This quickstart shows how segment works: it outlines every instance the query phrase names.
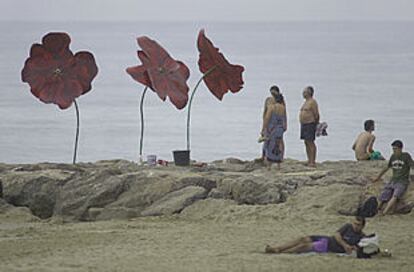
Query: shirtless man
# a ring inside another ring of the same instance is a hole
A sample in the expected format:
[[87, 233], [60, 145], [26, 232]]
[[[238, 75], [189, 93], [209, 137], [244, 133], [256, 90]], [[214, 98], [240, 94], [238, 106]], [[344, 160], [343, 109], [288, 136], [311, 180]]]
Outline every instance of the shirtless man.
[[301, 132], [300, 139], [304, 140], [308, 161], [307, 165], [311, 167], [316, 167], [316, 158], [317, 148], [315, 144], [315, 139], [316, 127], [320, 120], [318, 105], [316, 101], [313, 97], [314, 91], [313, 87], [309, 86], [303, 90], [303, 96], [305, 101], [300, 110], [299, 118], [301, 126]]
[[374, 142], [376, 137], [372, 134], [375, 129], [375, 124], [373, 120], [366, 120], [364, 123], [364, 127], [365, 131], [359, 134], [352, 147], [352, 148], [355, 152], [355, 156], [358, 161], [365, 160], [369, 160], [372, 152], [374, 152], [373, 147]]

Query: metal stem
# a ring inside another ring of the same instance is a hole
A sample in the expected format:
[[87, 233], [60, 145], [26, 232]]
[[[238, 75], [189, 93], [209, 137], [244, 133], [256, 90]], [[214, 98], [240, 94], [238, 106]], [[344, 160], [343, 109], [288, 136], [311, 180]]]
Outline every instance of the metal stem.
[[144, 115], [143, 108], [144, 98], [147, 91], [148, 87], [145, 87], [145, 88], [141, 96], [140, 106], [140, 110], [141, 126], [140, 143], [140, 151], [139, 149], [140, 160], [142, 157], [143, 144], [144, 128]]
[[73, 164], [76, 164], [77, 151], [79, 138], [80, 119], [79, 108], [77, 103], [74, 99], [75, 111], [76, 109], [77, 124], [75, 140], [74, 152], [73, 159]]
[[188, 106], [187, 119], [187, 150], [190, 150], [190, 121], [191, 107], [193, 99], [193, 98], [198, 87], [202, 80], [213, 71], [216, 67], [217, 66], [214, 66], [208, 70], [199, 80], [195, 86], [192, 92], [189, 102]]

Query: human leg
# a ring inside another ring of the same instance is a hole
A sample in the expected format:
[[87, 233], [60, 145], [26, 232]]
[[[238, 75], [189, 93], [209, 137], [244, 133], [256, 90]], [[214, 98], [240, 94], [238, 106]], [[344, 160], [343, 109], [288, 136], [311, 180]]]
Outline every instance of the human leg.
[[303, 253], [312, 251], [313, 247], [313, 243], [311, 242], [303, 242], [305, 243], [301, 243], [295, 246], [280, 252], [281, 253]]
[[391, 182], [385, 185], [379, 197], [379, 201], [380, 201], [378, 208], [378, 213], [381, 214], [383, 213], [383, 208], [385, 204], [389, 202], [393, 194], [394, 190], [393, 190]]
[[397, 197], [393, 196], [390, 201], [389, 200], [383, 212], [383, 216], [384, 215], [388, 214], [390, 210], [393, 210], [395, 205], [397, 201]]
[[273, 247], [268, 245], [266, 246], [265, 251], [268, 253], [294, 253], [292, 252], [286, 252], [290, 249], [298, 248], [298, 249], [302, 248], [304, 244], [312, 244], [312, 241], [310, 237], [306, 236], [288, 242], [282, 245], [278, 246], [273, 246]]
[[309, 141], [310, 153], [310, 155], [309, 166], [313, 166], [312, 167], [316, 166], [316, 157], [317, 149], [316, 145], [314, 141]]
[[399, 199], [401, 199], [405, 192], [407, 188], [407, 186], [401, 183], [393, 183], [392, 182], [391, 187], [393, 190], [393, 194], [391, 198], [388, 202], [386, 207], [385, 208], [383, 213], [384, 215], [390, 212], [393, 212], [395, 207], [398, 200]]
[[311, 153], [309, 144], [307, 140], [304, 141], [306, 151], [307, 159], [307, 164], [311, 163], [310, 162], [310, 153]]

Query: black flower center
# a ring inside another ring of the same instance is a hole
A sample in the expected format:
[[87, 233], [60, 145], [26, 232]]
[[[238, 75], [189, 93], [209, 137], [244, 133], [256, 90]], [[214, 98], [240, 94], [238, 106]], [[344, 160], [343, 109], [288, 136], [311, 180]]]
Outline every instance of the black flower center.
[[53, 72], [53, 76], [56, 77], [58, 77], [62, 75], [63, 73], [63, 72], [60, 68], [56, 68]]

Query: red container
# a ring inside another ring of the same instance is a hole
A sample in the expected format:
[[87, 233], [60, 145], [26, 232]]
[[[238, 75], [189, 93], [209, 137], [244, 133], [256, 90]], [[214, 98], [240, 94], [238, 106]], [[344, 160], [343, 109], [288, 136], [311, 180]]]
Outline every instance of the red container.
[[157, 161], [159, 165], [168, 166], [168, 161], [159, 159], [158, 161]]

